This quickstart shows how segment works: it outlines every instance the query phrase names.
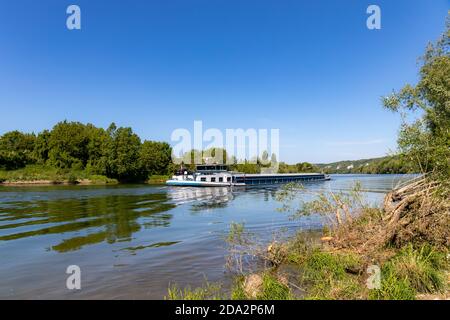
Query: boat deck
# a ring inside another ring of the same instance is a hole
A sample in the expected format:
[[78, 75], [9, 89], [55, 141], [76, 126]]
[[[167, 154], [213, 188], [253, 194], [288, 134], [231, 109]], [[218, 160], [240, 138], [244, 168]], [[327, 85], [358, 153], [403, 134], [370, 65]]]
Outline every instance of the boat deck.
[[329, 178], [327, 175], [319, 173], [293, 173], [291, 174], [237, 174], [233, 175], [233, 181], [236, 183], [242, 183], [246, 185], [271, 184], [285, 183], [294, 182], [317, 181], [328, 180]]

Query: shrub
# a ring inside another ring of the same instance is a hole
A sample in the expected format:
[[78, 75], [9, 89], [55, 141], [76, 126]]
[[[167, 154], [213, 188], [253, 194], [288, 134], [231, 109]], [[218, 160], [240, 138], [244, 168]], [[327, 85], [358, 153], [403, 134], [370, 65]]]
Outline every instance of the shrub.
[[445, 254], [437, 251], [427, 244], [423, 245], [418, 248], [414, 248], [411, 244], [402, 248], [397, 255], [388, 261], [382, 268], [381, 289], [373, 290], [369, 293], [369, 299], [381, 299], [408, 300], [415, 299], [416, 293], [427, 293], [444, 292], [446, 285], [445, 280], [446, 258]]

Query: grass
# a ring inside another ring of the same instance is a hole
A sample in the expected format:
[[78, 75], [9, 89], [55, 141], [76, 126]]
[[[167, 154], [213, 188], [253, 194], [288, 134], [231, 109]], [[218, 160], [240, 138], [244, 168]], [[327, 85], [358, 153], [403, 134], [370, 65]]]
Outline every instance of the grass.
[[[244, 288], [245, 279], [244, 275], [236, 277], [230, 294], [224, 294], [221, 283], [211, 283], [207, 281], [200, 287], [194, 288], [188, 286], [184, 288], [181, 288], [176, 285], [171, 285], [168, 289], [168, 293], [165, 299], [170, 300], [214, 300], [221, 299], [244, 300], [251, 299], [247, 295]], [[256, 297], [257, 300], [292, 300], [294, 297], [289, 287], [278, 280], [276, 275], [266, 271], [262, 276], [262, 283], [260, 291]]]
[[[288, 263], [297, 267], [299, 271], [295, 286], [306, 290], [306, 295], [302, 296], [303, 299], [322, 300], [340, 300], [361, 299], [384, 300], [414, 300], [418, 294], [444, 293], [447, 289], [446, 274], [449, 268], [446, 253], [437, 250], [429, 245], [423, 245], [419, 247], [408, 245], [398, 250], [396, 254], [381, 265], [381, 285], [379, 289], [367, 289], [366, 282], [368, 275], [366, 271], [366, 265], [362, 260], [366, 257], [360, 257], [357, 253], [343, 252], [330, 252], [318, 247], [307, 246], [302, 241], [296, 241], [297, 253], [291, 251], [284, 263]], [[226, 295], [221, 292], [221, 285], [208, 283], [200, 288], [193, 289], [189, 287], [182, 289], [172, 285], [168, 292], [168, 298], [189, 300], [196, 299], [224, 299], [243, 300], [252, 299], [246, 294], [245, 281], [246, 277], [242, 274], [236, 277], [230, 293]], [[276, 268], [262, 270], [259, 274], [262, 278], [262, 283], [256, 295], [256, 300], [288, 300], [300, 298], [294, 295], [290, 287], [291, 283], [286, 283], [278, 278]], [[290, 249], [294, 248], [291, 244]]]
[[[278, 279], [275, 274], [274, 274], [269, 271], [267, 271], [262, 274], [262, 283], [259, 292], [256, 296], [256, 300], [291, 300], [295, 299], [289, 287]], [[241, 276], [236, 279], [231, 292], [230, 298], [233, 300], [247, 300], [252, 298], [247, 295], [244, 288], [245, 278], [244, 276]]]
[[170, 176], [166, 175], [151, 175], [146, 182], [149, 184], [164, 184], [168, 179], [169, 181]]
[[446, 283], [444, 271], [446, 267], [447, 263], [445, 254], [436, 250], [431, 246], [426, 244], [415, 249], [411, 244], [403, 248], [393, 260], [396, 272], [400, 277], [408, 280], [413, 288], [420, 292], [427, 293], [442, 292], [445, 288]]
[[280, 282], [274, 275], [267, 273], [263, 274], [263, 281], [261, 293], [257, 295], [257, 299], [262, 300], [292, 300], [293, 296], [291, 293], [290, 288], [286, 285]]
[[87, 170], [79, 170], [61, 169], [49, 166], [41, 165], [27, 165], [26, 167], [15, 170], [0, 170], [0, 181], [3, 182], [7, 181], [10, 182], [23, 182], [44, 181], [54, 183], [56, 184], [65, 182], [75, 184], [82, 180], [87, 180], [92, 183], [99, 184], [117, 183], [117, 180], [108, 178], [106, 176], [90, 174]]
[[376, 290], [372, 290], [369, 295], [369, 299], [414, 299], [418, 292], [423, 294], [444, 292], [447, 286], [445, 273], [448, 268], [448, 264], [445, 253], [438, 251], [429, 245], [425, 244], [417, 248], [410, 244], [400, 249], [400, 251], [382, 267], [381, 288]]
[[236, 244], [242, 244], [244, 243], [246, 239], [244, 238], [245, 224], [243, 223], [231, 222], [230, 227], [228, 234], [226, 238], [227, 243]]
[[[304, 233], [300, 232], [295, 236], [284, 242], [271, 243], [267, 248], [248, 248], [247, 233], [243, 224], [232, 223], [226, 240], [233, 255], [238, 257], [249, 252], [269, 264], [264, 264], [264, 268], [250, 275], [240, 271], [235, 280], [228, 298], [241, 300], [253, 298], [265, 300], [284, 300], [300, 298], [309, 299], [340, 299], [411, 300], [441, 294], [445, 297], [448, 293], [448, 272], [450, 268], [448, 258], [449, 248], [437, 242], [411, 242], [407, 244], [398, 243], [388, 238], [380, 237], [380, 245], [374, 246], [370, 240], [386, 227], [384, 220], [386, 212], [378, 208], [364, 208], [359, 215], [336, 230], [324, 230], [324, 234], [332, 237], [331, 242], [313, 241], [314, 237], [306, 238]], [[203, 289], [185, 291], [177, 291], [175, 296], [186, 298], [206, 296]], [[372, 265], [379, 267], [379, 287], [374, 289], [368, 287], [375, 274], [368, 270], [375, 270]], [[432, 226], [422, 232], [434, 233], [436, 229]], [[282, 276], [287, 269], [289, 273], [289, 281]], [[372, 246], [367, 250], [367, 243]]]
[[192, 288], [188, 286], [182, 289], [175, 284], [170, 286], [168, 290], [168, 295], [164, 298], [167, 300], [218, 300], [227, 298], [221, 291], [222, 285], [215, 283], [206, 282], [202, 287]]
[[349, 270], [358, 270], [360, 262], [358, 257], [353, 254], [331, 253], [316, 248], [309, 251], [304, 261], [299, 265], [302, 270], [299, 281], [308, 289], [306, 299], [354, 299], [361, 298], [364, 288], [361, 286], [359, 276], [353, 272], [349, 272]]
[[233, 286], [231, 291], [231, 295], [230, 296], [232, 300], [244, 300], [248, 299], [244, 289], [244, 285], [245, 277], [243, 276], [239, 276], [235, 278]]
[[416, 296], [416, 292], [407, 279], [401, 277], [395, 272], [395, 267], [391, 262], [382, 268], [381, 279], [381, 289], [376, 289], [370, 290], [368, 295], [368, 299], [373, 300], [414, 300]]

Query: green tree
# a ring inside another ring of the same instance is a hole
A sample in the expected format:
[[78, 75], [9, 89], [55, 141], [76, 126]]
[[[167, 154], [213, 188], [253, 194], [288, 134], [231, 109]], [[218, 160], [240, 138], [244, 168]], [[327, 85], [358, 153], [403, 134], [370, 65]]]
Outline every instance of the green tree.
[[45, 164], [47, 162], [49, 155], [49, 142], [51, 134], [48, 130], [43, 131], [37, 135], [34, 147], [34, 149], [33, 153], [37, 163], [41, 164]]
[[[393, 111], [402, 113], [403, 120], [398, 140], [399, 149], [401, 153], [416, 165], [421, 172], [431, 172], [447, 181], [450, 176], [450, 55], [449, 50], [450, 46], [450, 16], [447, 16], [446, 31], [435, 44], [429, 44], [423, 57], [419, 75], [419, 82], [414, 86], [407, 83], [401, 90], [383, 98], [383, 103], [385, 107]], [[408, 113], [421, 109], [422, 116], [412, 122], [406, 121]]]
[[146, 173], [150, 175], [164, 175], [168, 173], [171, 160], [172, 149], [168, 143], [164, 142], [144, 141], [140, 150], [140, 158], [141, 166]]
[[107, 131], [111, 138], [106, 148], [106, 173], [108, 177], [116, 178], [120, 181], [136, 181], [143, 180], [147, 177], [141, 165], [140, 156], [141, 143], [140, 139], [129, 127], [125, 128], [124, 127], [116, 128], [115, 124], [112, 124]]
[[88, 149], [89, 138], [86, 130], [86, 126], [78, 122], [71, 122], [63, 121], [54, 126], [51, 132], [49, 140], [49, 153], [48, 155], [50, 164], [59, 168], [70, 168], [81, 169], [85, 167], [89, 158]]
[[0, 167], [4, 168], [8, 170], [20, 168], [26, 165], [26, 164], [34, 162], [33, 154], [34, 146], [37, 137], [33, 134], [27, 134], [17, 131], [12, 131], [6, 133], [0, 137]]
[[90, 172], [98, 174], [106, 175], [108, 146], [110, 145], [111, 141], [111, 137], [106, 130], [102, 128], [98, 128], [90, 124], [86, 125], [86, 132], [88, 139], [87, 150], [88, 160], [86, 165], [86, 169]]
[[205, 163], [208, 158], [208, 163], [225, 164], [227, 163], [227, 159], [228, 155], [226, 149], [222, 148], [213, 147], [205, 150], [202, 153], [202, 162]]
[[314, 167], [311, 163], [305, 162], [301, 162], [303, 163], [298, 163], [296, 164], [297, 172], [306, 172], [304, 173], [313, 172], [317, 172], [318, 170], [318, 169]]

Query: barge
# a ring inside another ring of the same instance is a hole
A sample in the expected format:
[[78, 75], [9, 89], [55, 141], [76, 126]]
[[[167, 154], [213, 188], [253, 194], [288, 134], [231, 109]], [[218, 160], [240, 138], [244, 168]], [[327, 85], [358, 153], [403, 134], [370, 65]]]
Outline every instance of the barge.
[[251, 174], [229, 171], [227, 165], [196, 165], [196, 171], [192, 172], [181, 170], [170, 179], [166, 181], [166, 185], [175, 186], [200, 187], [213, 187], [234, 186], [267, 185], [271, 185], [294, 182], [319, 181], [324, 181], [330, 179], [329, 175], [321, 173], [297, 173], [275, 174], [271, 173]]

